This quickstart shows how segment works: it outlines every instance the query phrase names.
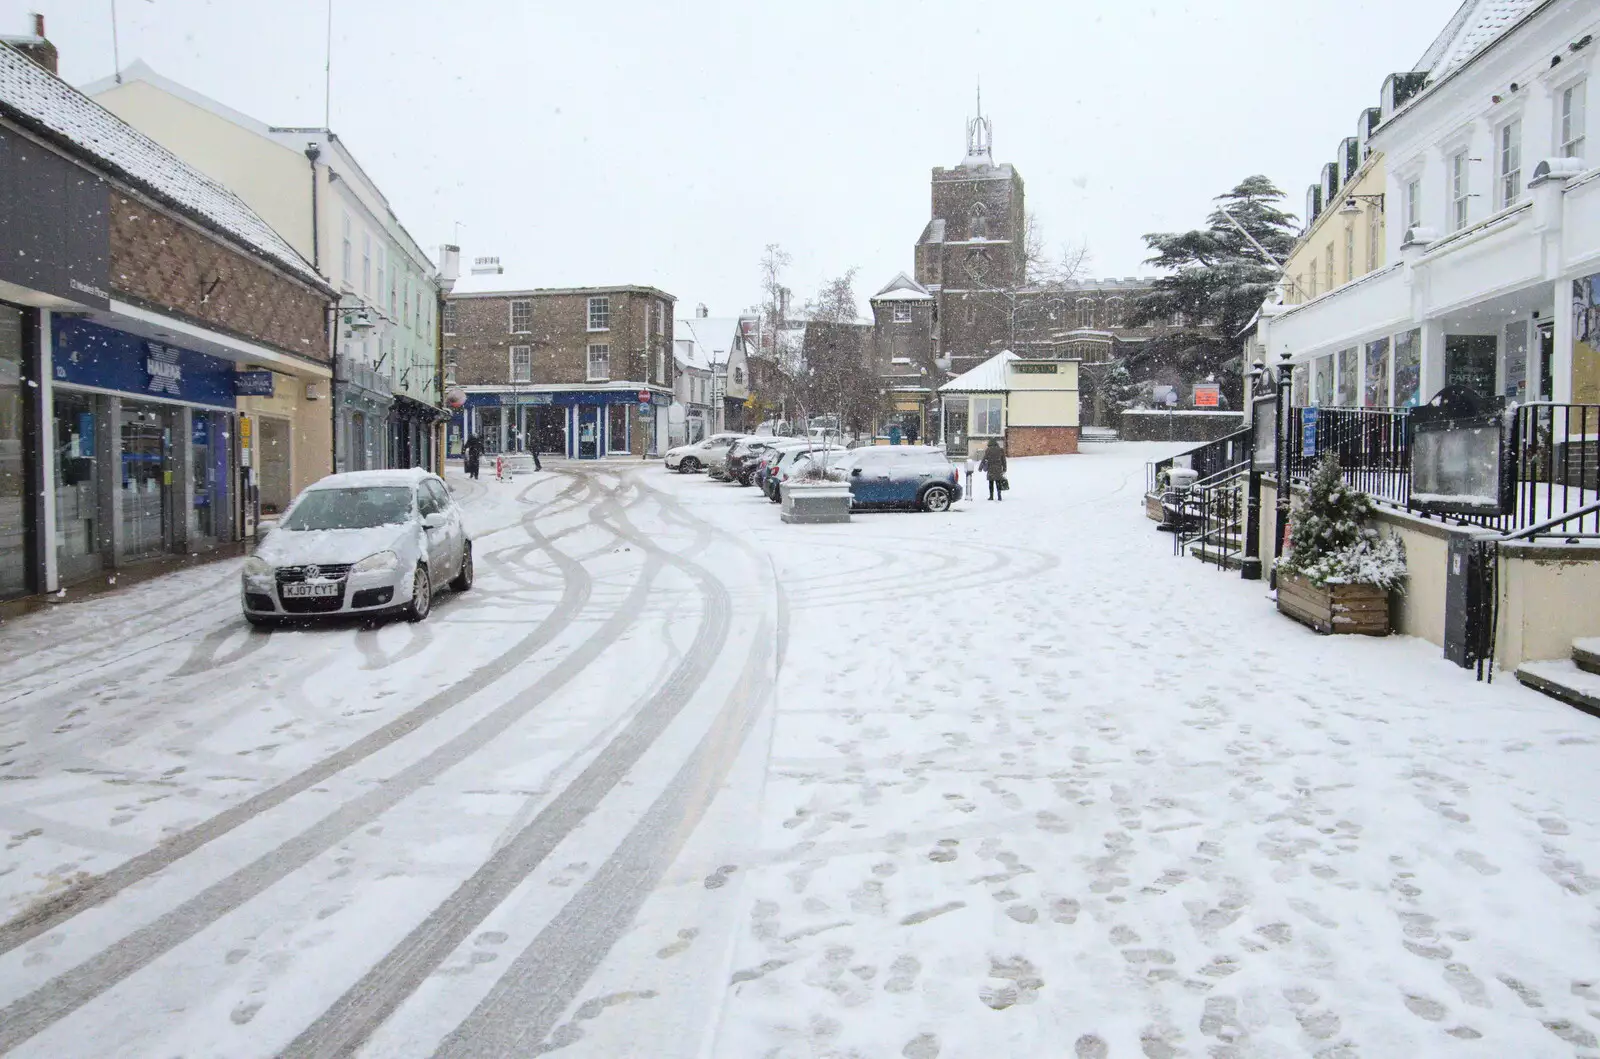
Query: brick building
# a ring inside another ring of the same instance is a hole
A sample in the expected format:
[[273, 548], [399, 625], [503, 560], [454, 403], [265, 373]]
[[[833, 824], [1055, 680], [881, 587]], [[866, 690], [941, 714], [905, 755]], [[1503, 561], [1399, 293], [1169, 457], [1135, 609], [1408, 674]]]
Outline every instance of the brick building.
[[904, 426], [915, 420], [924, 438], [938, 431], [937, 386], [1008, 349], [1027, 359], [1078, 359], [1090, 364], [1119, 358], [1160, 331], [1160, 327], [1130, 327], [1124, 322], [1131, 302], [1150, 287], [1149, 279], [1109, 279], [1046, 283], [1028, 275], [1026, 248], [1027, 219], [1024, 180], [1014, 165], [992, 161], [992, 122], [981, 115], [968, 122], [966, 155], [958, 167], [934, 167], [931, 176], [931, 217], [914, 247], [914, 275], [900, 274], [871, 298], [874, 335], [870, 346], [890, 398], [889, 417]]
[[464, 437], [480, 434], [488, 452], [537, 450], [579, 459], [624, 454], [639, 456], [665, 451], [670, 439], [669, 415], [675, 379], [674, 337], [674, 297], [652, 287], [627, 285], [553, 289], [518, 285], [507, 280], [496, 258], [480, 258], [447, 299], [443, 323], [445, 380], [466, 392], [466, 406], [455, 413], [450, 430], [449, 453], [458, 455]]
[[245, 395], [295, 392], [318, 410], [297, 426], [320, 443], [320, 473], [329, 467], [332, 433], [325, 397], [330, 373], [327, 322], [335, 294], [305, 260], [240, 199], [59, 79], [40, 19], [22, 49], [0, 42], [0, 244], [12, 251], [0, 256], [0, 599], [51, 590], [141, 560], [208, 551], [254, 533], [258, 471], [268, 456], [239, 400]]

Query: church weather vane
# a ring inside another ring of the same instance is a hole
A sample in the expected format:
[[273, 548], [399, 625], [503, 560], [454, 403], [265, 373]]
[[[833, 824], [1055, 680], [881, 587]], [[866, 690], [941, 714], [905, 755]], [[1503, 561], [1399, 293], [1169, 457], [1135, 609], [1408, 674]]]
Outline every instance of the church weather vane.
[[977, 107], [976, 116], [967, 123], [967, 163], [979, 162], [992, 165], [992, 122], [983, 115], [981, 100], [981, 79], [977, 86]]

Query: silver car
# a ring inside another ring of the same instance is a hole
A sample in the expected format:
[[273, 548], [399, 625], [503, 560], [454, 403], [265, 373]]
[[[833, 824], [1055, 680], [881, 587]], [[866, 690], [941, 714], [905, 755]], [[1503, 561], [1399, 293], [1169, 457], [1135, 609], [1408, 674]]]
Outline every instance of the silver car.
[[434, 594], [447, 583], [455, 591], [466, 591], [473, 582], [472, 548], [458, 507], [442, 479], [422, 469], [353, 472], [328, 476], [302, 491], [244, 565], [242, 576], [242, 606], [246, 621], [263, 626], [287, 619], [401, 613], [414, 622], [427, 618]]

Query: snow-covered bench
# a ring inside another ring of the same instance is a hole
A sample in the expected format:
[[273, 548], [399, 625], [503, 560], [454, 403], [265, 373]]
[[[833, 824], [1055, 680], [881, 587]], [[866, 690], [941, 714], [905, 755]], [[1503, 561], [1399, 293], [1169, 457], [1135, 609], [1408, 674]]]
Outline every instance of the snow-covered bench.
[[517, 474], [526, 474], [533, 473], [535, 469], [534, 461], [532, 455], [527, 453], [502, 453], [495, 457], [495, 473], [497, 479], [509, 479]]

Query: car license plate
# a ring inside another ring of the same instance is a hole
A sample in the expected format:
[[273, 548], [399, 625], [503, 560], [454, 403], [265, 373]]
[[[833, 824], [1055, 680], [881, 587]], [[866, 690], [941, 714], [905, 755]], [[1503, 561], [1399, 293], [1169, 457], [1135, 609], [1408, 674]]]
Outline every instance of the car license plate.
[[285, 597], [321, 597], [338, 596], [341, 586], [337, 583], [302, 583], [284, 585], [282, 590]]

